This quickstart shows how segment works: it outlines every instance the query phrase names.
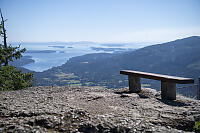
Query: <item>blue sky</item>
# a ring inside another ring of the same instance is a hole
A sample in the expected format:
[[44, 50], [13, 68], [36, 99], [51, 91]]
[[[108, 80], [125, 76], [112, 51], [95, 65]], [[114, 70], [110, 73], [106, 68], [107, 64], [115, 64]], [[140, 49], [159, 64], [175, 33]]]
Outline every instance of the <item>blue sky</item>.
[[164, 42], [195, 35], [200, 37], [200, 0], [0, 0], [0, 7], [2, 10], [4, 17], [8, 19], [6, 23], [9, 41], [28, 42], [39, 42], [62, 41], [85, 41], [108, 42]]

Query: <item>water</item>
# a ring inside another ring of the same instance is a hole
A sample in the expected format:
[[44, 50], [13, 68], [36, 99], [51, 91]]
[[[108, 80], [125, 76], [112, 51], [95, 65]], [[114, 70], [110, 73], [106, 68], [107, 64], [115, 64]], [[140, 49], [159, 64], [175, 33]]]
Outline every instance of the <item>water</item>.
[[66, 63], [69, 58], [76, 56], [84, 55], [86, 53], [71, 53], [73, 52], [65, 53], [60, 53], [54, 52], [56, 53], [38, 53], [26, 54], [24, 55], [28, 55], [32, 56], [32, 59], [36, 62], [28, 64], [22, 67], [29, 69], [30, 70], [32, 70], [38, 72], [39, 72], [49, 69], [53, 67], [62, 65], [62, 64]]
[[[21, 43], [21, 48], [26, 48], [27, 50], [27, 52], [23, 54], [25, 55], [33, 57], [31, 58], [36, 62], [28, 64], [24, 66], [23, 67], [33, 71], [40, 72], [44, 71], [53, 67], [59, 66], [67, 62], [68, 59], [72, 57], [79, 56], [91, 53], [98, 53], [102, 52], [107, 53], [112, 53], [113, 51], [113, 49], [111, 51], [107, 50], [106, 51], [100, 50], [96, 50], [92, 49], [92, 47], [103, 48], [107, 48], [107, 49], [111, 48], [116, 48], [133, 49], [138, 48], [144, 46], [142, 45], [136, 45], [126, 44], [120, 45], [116, 47], [113, 47], [112, 44], [110, 46], [106, 44], [101, 44], [90, 42], [74, 42], [70, 43], [60, 42], [50, 42], [48, 43]], [[15, 43], [12, 45], [19, 45], [19, 43]], [[44, 51], [46, 50], [52, 50], [50, 51]]]

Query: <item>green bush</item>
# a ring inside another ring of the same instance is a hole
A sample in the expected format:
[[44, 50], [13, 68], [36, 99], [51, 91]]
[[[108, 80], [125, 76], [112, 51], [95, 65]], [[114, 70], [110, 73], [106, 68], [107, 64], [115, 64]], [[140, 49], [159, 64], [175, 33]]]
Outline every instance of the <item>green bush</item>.
[[195, 132], [200, 132], [200, 121], [196, 121], [194, 127]]
[[0, 66], [0, 90], [16, 90], [23, 89], [27, 87], [29, 87], [33, 85], [33, 74], [31, 73], [26, 73], [24, 74], [20, 71], [15, 68], [16, 67], [10, 66]]

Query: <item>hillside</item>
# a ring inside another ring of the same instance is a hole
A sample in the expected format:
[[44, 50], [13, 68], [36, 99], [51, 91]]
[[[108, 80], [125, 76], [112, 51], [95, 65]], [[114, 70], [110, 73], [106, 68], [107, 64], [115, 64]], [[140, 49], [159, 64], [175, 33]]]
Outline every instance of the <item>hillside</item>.
[[32, 59], [31, 60], [31, 56], [24, 56], [22, 57], [20, 59], [12, 61], [14, 62], [9, 62], [9, 66], [10, 65], [17, 67], [24, 67], [22, 66], [32, 63], [36, 62]]
[[180, 96], [177, 96], [177, 101], [165, 101], [160, 99], [160, 92], [148, 88], [144, 89], [139, 93], [127, 93], [128, 89], [108, 90], [104, 89], [101, 87], [47, 87], [34, 87], [16, 91], [0, 91], [0, 132], [66, 132], [99, 133], [121, 133], [144, 132], [162, 132], [160, 133], [169, 132], [178, 133], [186, 131], [193, 131], [194, 121], [200, 121], [200, 103], [196, 100], [194, 100]]
[[[117, 54], [107, 54], [103, 53], [99, 54], [92, 54], [76, 57], [71, 58], [68, 62], [63, 65], [59, 67], [53, 68], [41, 73], [36, 73], [35, 78], [35, 85], [72, 85], [95, 86], [104, 86], [110, 88], [118, 88], [127, 86], [127, 76], [123, 76], [119, 74], [119, 71], [123, 69], [128, 69], [141, 71], [158, 73], [163, 74], [167, 74], [177, 76], [190, 77], [196, 80], [200, 75], [200, 37], [196, 36], [187, 38], [181, 39], [166, 43], [154, 45], [146, 47], [130, 52], [121, 53]], [[144, 80], [143, 83], [148, 84], [152, 83], [152, 87], [159, 90], [160, 83], [158, 82]], [[195, 95], [196, 91], [191, 90], [191, 95]]]

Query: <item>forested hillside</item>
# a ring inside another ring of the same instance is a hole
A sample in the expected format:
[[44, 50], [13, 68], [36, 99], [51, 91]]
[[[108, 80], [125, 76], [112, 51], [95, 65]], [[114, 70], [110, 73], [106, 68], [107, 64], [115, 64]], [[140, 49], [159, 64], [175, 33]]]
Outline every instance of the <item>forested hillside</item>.
[[76, 57], [71, 58], [68, 62], [63, 65], [59, 67], [53, 68], [41, 73], [35, 73], [35, 85], [86, 85], [91, 86], [95, 85], [104, 86], [110, 88], [118, 88], [122, 87], [127, 86], [127, 76], [120, 75], [119, 71], [123, 69], [128, 69], [149, 72], [179, 76], [195, 78], [196, 81], [200, 74], [200, 37], [196, 36], [187, 38], [181, 39], [166, 43], [153, 45], [136, 50], [131, 52], [127, 52], [118, 54], [92, 54]]

